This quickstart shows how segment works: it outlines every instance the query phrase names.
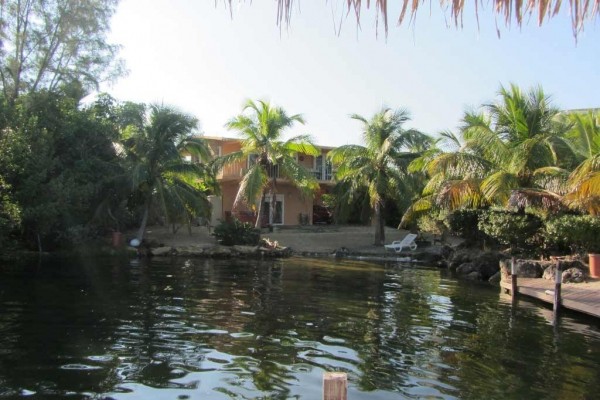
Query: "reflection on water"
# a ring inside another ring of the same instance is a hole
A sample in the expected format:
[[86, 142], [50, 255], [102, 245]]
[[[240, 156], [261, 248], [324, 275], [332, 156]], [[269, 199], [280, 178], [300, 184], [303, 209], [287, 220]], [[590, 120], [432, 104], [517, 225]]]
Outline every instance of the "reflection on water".
[[539, 305], [521, 306], [513, 311], [497, 289], [454, 281], [438, 270], [331, 260], [238, 261], [168, 260], [130, 264], [129, 260], [104, 259], [72, 261], [56, 260], [29, 267], [0, 266], [0, 397], [126, 399], [320, 399], [323, 371], [343, 371], [349, 374], [349, 399], [478, 399], [515, 398], [575, 399], [594, 398], [600, 385], [600, 336], [597, 321], [567, 314], [558, 329], [552, 328]]

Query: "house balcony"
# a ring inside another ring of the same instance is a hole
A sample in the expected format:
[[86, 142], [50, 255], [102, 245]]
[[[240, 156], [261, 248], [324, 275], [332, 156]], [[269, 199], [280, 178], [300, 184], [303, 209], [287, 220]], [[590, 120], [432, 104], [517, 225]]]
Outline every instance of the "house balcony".
[[[239, 180], [246, 174], [248, 170], [247, 163], [244, 161], [234, 163], [224, 166], [217, 176], [217, 179], [224, 181]], [[274, 178], [272, 177], [280, 178], [278, 166], [277, 165], [268, 167], [268, 174], [269, 178]]]
[[[221, 181], [230, 181], [241, 180], [244, 175], [247, 171], [247, 163], [242, 161], [243, 162], [237, 162], [223, 167], [223, 168], [217, 176], [217, 179]], [[334, 183], [334, 171], [330, 169], [318, 170], [312, 169], [314, 170], [310, 170], [311, 173], [319, 183]], [[268, 174], [269, 178], [275, 178], [286, 180], [280, 176], [278, 166], [269, 166]]]
[[244, 160], [239, 162], [236, 162], [231, 164], [225, 165], [217, 175], [217, 179], [222, 181], [226, 181], [239, 180], [243, 177], [244, 174], [247, 170], [247, 164]]

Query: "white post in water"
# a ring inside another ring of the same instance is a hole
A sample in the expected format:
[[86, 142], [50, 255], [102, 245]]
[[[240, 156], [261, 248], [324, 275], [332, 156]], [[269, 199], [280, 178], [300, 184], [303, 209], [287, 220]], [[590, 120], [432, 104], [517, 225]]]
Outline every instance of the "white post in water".
[[347, 400], [347, 374], [338, 372], [325, 372], [323, 376], [323, 400]]

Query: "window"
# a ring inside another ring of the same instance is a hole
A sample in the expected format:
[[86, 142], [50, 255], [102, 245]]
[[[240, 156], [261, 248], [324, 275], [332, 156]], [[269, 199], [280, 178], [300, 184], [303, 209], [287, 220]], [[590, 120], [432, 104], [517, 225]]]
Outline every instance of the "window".
[[317, 180], [322, 180], [323, 174], [322, 172], [323, 168], [323, 157], [324, 156], [320, 155], [315, 158], [315, 162], [314, 175]]
[[258, 155], [256, 154], [250, 154], [248, 157], [248, 169], [252, 167], [252, 166], [256, 164], [258, 157]]

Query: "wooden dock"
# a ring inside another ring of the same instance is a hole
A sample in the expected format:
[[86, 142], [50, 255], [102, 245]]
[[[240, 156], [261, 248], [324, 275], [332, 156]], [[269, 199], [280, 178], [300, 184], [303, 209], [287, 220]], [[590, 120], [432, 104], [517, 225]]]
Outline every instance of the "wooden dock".
[[[576, 311], [600, 318], [600, 279], [595, 279], [584, 283], [566, 283], [561, 285], [561, 306]], [[538, 278], [525, 278], [519, 277], [517, 285], [517, 293], [523, 295], [535, 298], [551, 304], [554, 302], [554, 291], [555, 285], [554, 281]], [[500, 286], [508, 292], [511, 291], [511, 281], [502, 281]]]

